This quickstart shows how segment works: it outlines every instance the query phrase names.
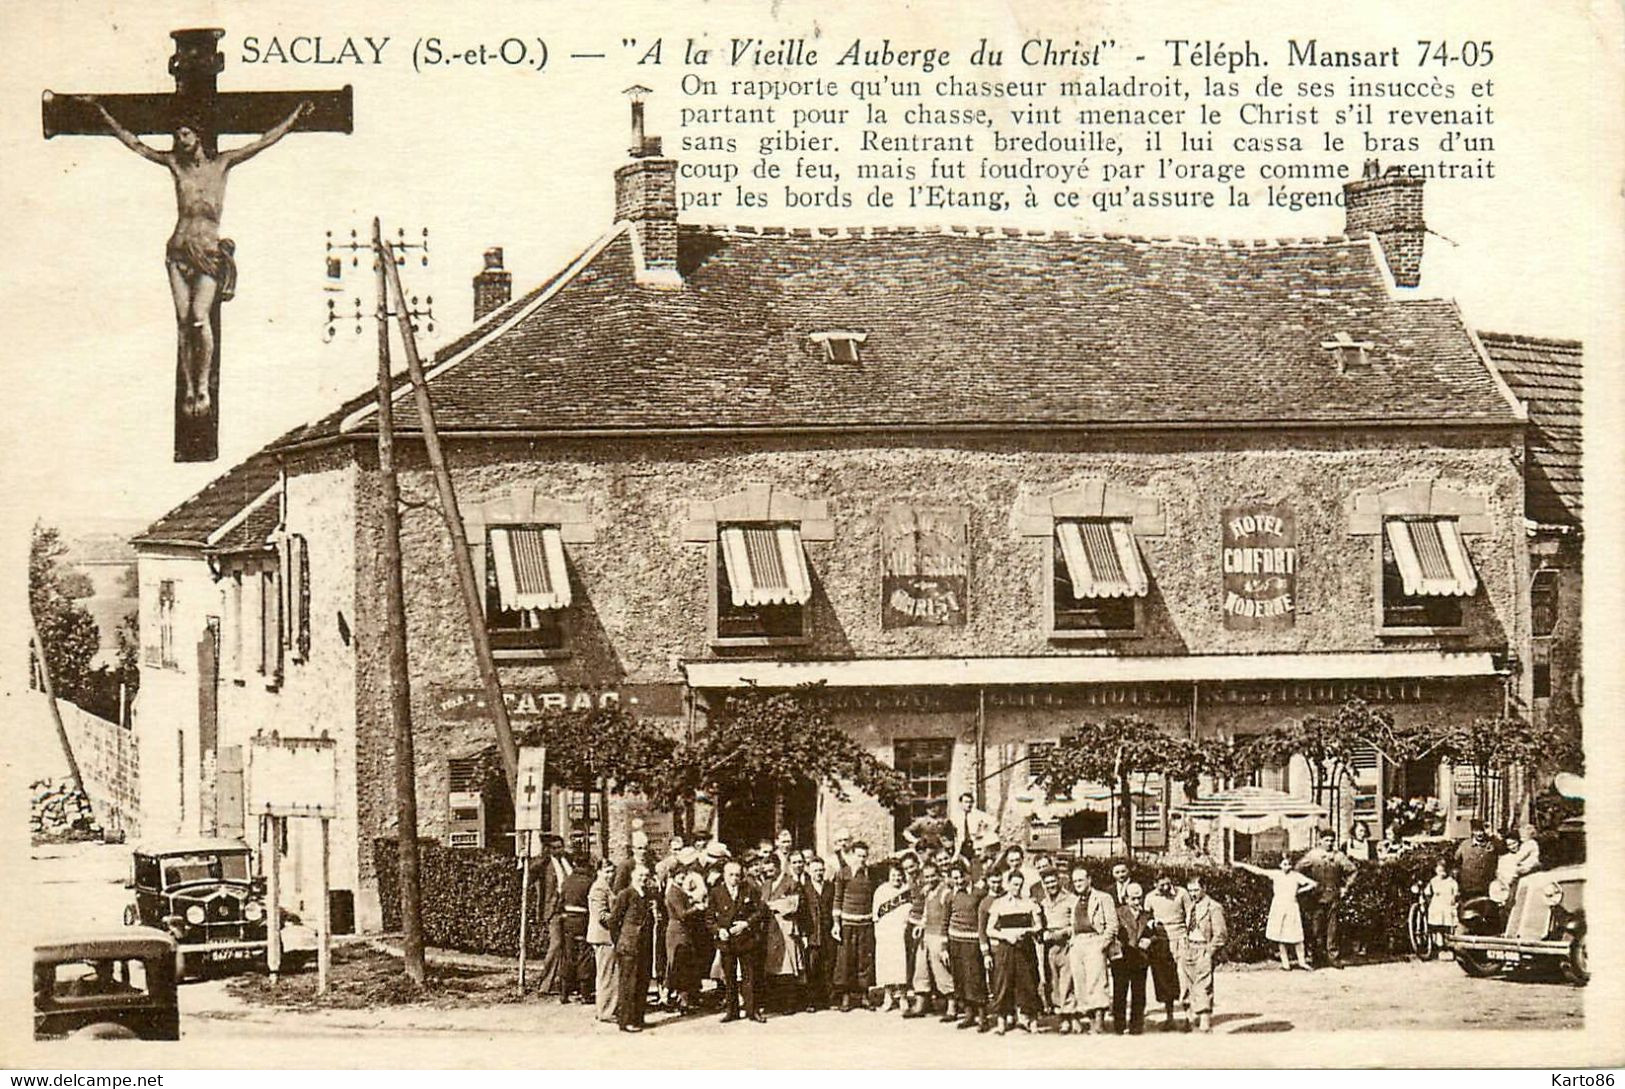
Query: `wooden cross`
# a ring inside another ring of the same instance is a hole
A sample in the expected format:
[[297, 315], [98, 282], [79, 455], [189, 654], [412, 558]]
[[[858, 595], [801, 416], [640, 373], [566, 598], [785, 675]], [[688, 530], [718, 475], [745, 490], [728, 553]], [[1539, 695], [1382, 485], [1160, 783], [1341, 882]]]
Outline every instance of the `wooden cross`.
[[[215, 28], [173, 30], [174, 50], [168, 66], [176, 87], [173, 92], [98, 95], [94, 97], [131, 133], [145, 135], [174, 133], [182, 123], [193, 129], [204, 152], [213, 159], [220, 134], [267, 133], [308, 102], [311, 107], [293, 124], [292, 131], [353, 132], [353, 89], [347, 85], [338, 91], [217, 92], [217, 78], [225, 61], [217, 46], [225, 31]], [[216, 294], [210, 314], [213, 350], [208, 373], [208, 410], [201, 412], [187, 411], [182, 399], [186, 380], [186, 345], [178, 345], [175, 416], [175, 461], [214, 461], [218, 455], [220, 344], [220, 296]], [[93, 103], [80, 96], [45, 92], [41, 106], [44, 138], [60, 135], [115, 135]]]

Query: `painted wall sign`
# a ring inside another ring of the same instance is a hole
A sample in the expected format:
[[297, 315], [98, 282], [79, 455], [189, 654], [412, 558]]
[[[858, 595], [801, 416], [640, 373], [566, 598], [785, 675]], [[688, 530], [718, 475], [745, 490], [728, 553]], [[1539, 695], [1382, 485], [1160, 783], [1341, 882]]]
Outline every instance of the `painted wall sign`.
[[968, 517], [964, 508], [932, 509], [894, 503], [881, 516], [882, 628], [889, 629], [912, 627], [962, 626], [966, 619], [968, 575]]
[[[536, 717], [550, 711], [580, 711], [617, 707], [645, 716], [677, 716], [683, 713], [683, 687], [676, 684], [632, 684], [606, 688], [532, 685], [508, 686], [503, 693], [511, 719]], [[460, 688], [439, 688], [433, 694], [435, 709], [442, 718], [454, 720], [472, 720], [483, 716], [485, 708], [484, 689]]]
[[1223, 508], [1222, 515], [1223, 622], [1227, 630], [1281, 630], [1293, 627], [1295, 619], [1298, 558], [1295, 517], [1285, 504], [1247, 504]]

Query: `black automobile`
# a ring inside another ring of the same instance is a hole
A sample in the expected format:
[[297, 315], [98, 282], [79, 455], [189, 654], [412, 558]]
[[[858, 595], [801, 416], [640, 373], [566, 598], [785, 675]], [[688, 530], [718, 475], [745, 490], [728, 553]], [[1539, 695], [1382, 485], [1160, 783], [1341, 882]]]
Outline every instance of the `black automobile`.
[[65, 1038], [179, 1040], [179, 1020], [176, 989], [177, 944], [166, 932], [140, 926], [119, 932], [60, 938], [35, 946], [33, 967], [35, 1038], [43, 1040]]
[[[166, 931], [179, 945], [178, 975], [181, 980], [223, 969], [265, 964], [267, 953], [267, 915], [265, 881], [253, 874], [249, 847], [238, 841], [218, 839], [176, 840], [137, 847], [133, 854], [131, 887], [135, 901], [126, 907], [125, 923]], [[314, 933], [291, 914], [284, 911], [282, 931], [285, 969], [297, 968], [310, 959], [315, 947]]]
[[1554, 969], [1575, 985], [1583, 985], [1590, 980], [1584, 904], [1585, 873], [1582, 866], [1568, 866], [1529, 874], [1519, 880], [1510, 903], [1500, 905], [1491, 898], [1475, 898], [1464, 903], [1459, 910], [1459, 927], [1446, 941], [1458, 965], [1470, 976], [1484, 976], [1510, 969]]

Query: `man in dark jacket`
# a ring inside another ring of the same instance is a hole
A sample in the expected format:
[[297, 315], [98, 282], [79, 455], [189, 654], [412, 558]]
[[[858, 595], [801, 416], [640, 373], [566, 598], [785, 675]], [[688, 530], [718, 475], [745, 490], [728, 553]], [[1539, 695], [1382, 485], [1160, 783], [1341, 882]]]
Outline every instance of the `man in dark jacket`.
[[657, 917], [656, 905], [650, 891], [652, 871], [639, 865], [631, 871], [627, 888], [616, 894], [607, 922], [614, 944], [619, 975], [620, 996], [617, 1011], [617, 1021], [621, 1032], [637, 1033], [643, 1030], [652, 961], [653, 941]]
[[836, 946], [832, 934], [834, 907], [834, 882], [827, 877], [825, 860], [814, 856], [808, 864], [808, 872], [804, 882], [803, 900], [807, 911], [807, 940], [808, 1010], [827, 1008], [829, 1004]]
[[1136, 883], [1130, 882], [1125, 885], [1124, 900], [1117, 908], [1119, 928], [1117, 954], [1110, 962], [1113, 989], [1112, 998], [1113, 1029], [1116, 1034], [1131, 1033], [1137, 1035], [1143, 1031], [1146, 1000], [1145, 990], [1150, 950], [1154, 939], [1155, 918], [1144, 906], [1143, 889]]
[[1308, 950], [1312, 956], [1335, 968], [1343, 968], [1339, 930], [1339, 915], [1345, 890], [1355, 879], [1358, 869], [1351, 859], [1335, 847], [1336, 837], [1330, 830], [1324, 830], [1319, 837], [1319, 846], [1304, 853], [1296, 868], [1318, 884], [1310, 893], [1303, 913]]
[[563, 839], [555, 834], [541, 837], [541, 852], [531, 860], [531, 874], [538, 887], [537, 904], [537, 917], [539, 928], [546, 936], [543, 956], [539, 969], [539, 990], [545, 994], [558, 993], [562, 979], [565, 941], [563, 933], [562, 886], [570, 871], [565, 856]]
[[739, 862], [730, 860], [723, 867], [722, 879], [711, 889], [707, 914], [707, 927], [717, 944], [720, 955], [725, 995], [724, 1023], [739, 1020], [742, 998], [745, 1014], [753, 1021], [766, 1021], [757, 1006], [760, 962], [758, 952], [767, 910], [756, 885], [743, 880], [743, 868]]
[[583, 855], [571, 859], [571, 869], [560, 885], [561, 928], [562, 943], [559, 970], [561, 1003], [568, 1003], [574, 994], [585, 1004], [594, 1002], [595, 972], [591, 947], [587, 943], [589, 901], [593, 876], [589, 858]]
[[1461, 843], [1457, 850], [1458, 876], [1459, 893], [1461, 900], [1485, 896], [1496, 873], [1497, 853], [1495, 846], [1488, 838], [1482, 821], [1474, 820], [1471, 825], [1471, 837]]
[[848, 1012], [855, 1006], [869, 1008], [868, 995], [875, 982], [875, 955], [874, 898], [878, 877], [868, 868], [868, 844], [858, 840], [850, 849], [848, 867], [835, 881], [834, 897], [835, 903], [834, 935], [840, 943], [835, 974], [835, 988], [841, 993], [841, 1012]]

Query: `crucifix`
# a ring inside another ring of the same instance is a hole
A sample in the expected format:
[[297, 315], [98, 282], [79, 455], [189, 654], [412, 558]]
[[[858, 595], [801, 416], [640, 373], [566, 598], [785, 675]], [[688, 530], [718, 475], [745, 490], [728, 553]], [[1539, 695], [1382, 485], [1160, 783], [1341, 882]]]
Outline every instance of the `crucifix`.
[[[353, 92], [349, 85], [337, 91], [217, 92], [217, 77], [225, 61], [217, 46], [223, 29], [173, 30], [174, 52], [169, 61], [175, 92], [87, 96], [44, 93], [42, 107], [43, 135], [111, 135], [147, 160], [168, 168], [174, 178], [178, 221], [165, 249], [165, 265], [174, 302], [178, 338], [174, 437], [176, 462], [212, 461], [218, 457], [220, 304], [231, 298], [235, 287], [234, 243], [218, 236], [227, 174], [235, 166], [273, 145], [290, 131], [352, 132]], [[221, 134], [260, 133], [254, 142], [221, 152], [216, 144]], [[173, 147], [165, 153], [140, 141], [139, 134], [167, 134], [173, 137]]]

